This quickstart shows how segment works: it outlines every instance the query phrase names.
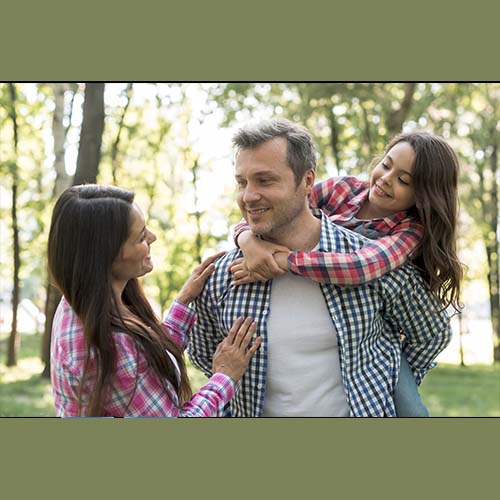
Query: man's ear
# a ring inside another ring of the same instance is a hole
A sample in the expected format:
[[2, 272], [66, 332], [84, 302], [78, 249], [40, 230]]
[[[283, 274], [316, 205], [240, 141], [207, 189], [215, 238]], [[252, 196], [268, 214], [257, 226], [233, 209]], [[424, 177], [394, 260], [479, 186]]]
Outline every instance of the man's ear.
[[304, 183], [308, 196], [311, 191], [315, 181], [315, 170], [311, 169], [310, 169], [305, 173], [304, 178], [305, 185]]

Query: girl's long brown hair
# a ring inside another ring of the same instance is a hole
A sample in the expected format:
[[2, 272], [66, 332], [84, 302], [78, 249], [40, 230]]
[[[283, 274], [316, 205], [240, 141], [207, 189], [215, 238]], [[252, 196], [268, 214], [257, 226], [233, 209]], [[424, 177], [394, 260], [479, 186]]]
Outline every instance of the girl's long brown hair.
[[387, 145], [386, 152], [400, 142], [408, 142], [415, 152], [415, 162], [413, 172], [413, 184], [415, 192], [416, 202], [414, 209], [424, 227], [424, 235], [414, 254], [413, 263], [419, 268], [430, 287], [431, 291], [445, 308], [451, 305], [457, 312], [463, 308], [460, 302], [461, 282], [463, 275], [463, 266], [457, 255], [456, 243], [459, 206], [458, 199], [458, 186], [459, 164], [457, 156], [451, 146], [439, 136], [422, 132], [411, 132], [398, 135]]
[[[145, 297], [137, 279], [130, 280], [124, 289], [122, 300], [132, 314], [125, 319], [120, 315], [113, 295], [111, 268], [129, 234], [134, 193], [112, 186], [82, 185], [67, 189], [57, 201], [53, 211], [48, 243], [48, 264], [50, 276], [82, 322], [87, 351], [84, 371], [80, 386], [80, 408], [86, 407], [85, 414], [92, 416], [103, 415], [112, 386], [116, 369], [116, 347], [113, 337], [113, 330], [123, 331], [132, 337], [138, 350], [142, 352], [148, 364], [167, 390], [167, 380], [175, 388], [181, 404], [192, 396], [182, 352], [170, 338]], [[167, 350], [176, 358], [182, 375], [178, 381], [175, 365], [168, 355]]]

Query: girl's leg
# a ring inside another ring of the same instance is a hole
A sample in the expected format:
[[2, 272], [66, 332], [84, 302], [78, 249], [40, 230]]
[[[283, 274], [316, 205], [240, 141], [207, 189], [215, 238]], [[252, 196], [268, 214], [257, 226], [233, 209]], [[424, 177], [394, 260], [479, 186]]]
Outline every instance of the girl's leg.
[[416, 382], [408, 362], [404, 354], [401, 355], [401, 365], [398, 383], [397, 383], [395, 391], [394, 398], [396, 413], [398, 417], [429, 417], [429, 413], [422, 401], [419, 395]]

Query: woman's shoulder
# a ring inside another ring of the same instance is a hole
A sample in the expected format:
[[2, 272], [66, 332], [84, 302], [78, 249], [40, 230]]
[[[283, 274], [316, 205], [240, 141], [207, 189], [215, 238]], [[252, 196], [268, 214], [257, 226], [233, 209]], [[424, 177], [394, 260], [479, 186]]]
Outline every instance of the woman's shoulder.
[[52, 327], [52, 354], [57, 360], [62, 361], [69, 367], [74, 366], [76, 371], [76, 368], [85, 357], [84, 325], [65, 297], [63, 295], [55, 312]]

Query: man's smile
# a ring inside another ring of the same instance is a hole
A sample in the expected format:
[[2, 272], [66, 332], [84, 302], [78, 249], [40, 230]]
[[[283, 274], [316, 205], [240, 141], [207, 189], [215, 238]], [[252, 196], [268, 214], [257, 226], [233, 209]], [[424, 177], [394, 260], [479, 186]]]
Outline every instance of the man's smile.
[[268, 208], [255, 208], [253, 209], [246, 209], [246, 212], [251, 215], [259, 215], [264, 213], [268, 211], [270, 209]]

